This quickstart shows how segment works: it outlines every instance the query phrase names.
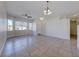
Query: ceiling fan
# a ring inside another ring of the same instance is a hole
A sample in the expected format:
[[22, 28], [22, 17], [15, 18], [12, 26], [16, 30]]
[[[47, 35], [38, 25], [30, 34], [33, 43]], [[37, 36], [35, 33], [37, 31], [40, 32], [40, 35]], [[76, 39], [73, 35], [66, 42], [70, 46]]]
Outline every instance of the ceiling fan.
[[27, 15], [29, 14], [24, 14], [23, 17], [27, 19], [28, 18], [32, 18], [32, 16]]

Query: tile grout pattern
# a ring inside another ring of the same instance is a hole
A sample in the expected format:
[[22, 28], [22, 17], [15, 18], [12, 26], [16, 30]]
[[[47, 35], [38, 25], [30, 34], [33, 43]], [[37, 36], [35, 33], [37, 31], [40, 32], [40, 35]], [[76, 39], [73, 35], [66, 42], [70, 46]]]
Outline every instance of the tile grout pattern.
[[75, 44], [71, 42], [74, 42], [74, 40], [70, 41], [71, 40], [60, 39], [52, 37], [44, 36], [36, 36], [30, 35], [32, 36], [22, 36], [14, 38], [9, 38], [6, 43], [2, 53], [1, 57], [75, 57], [79, 56], [79, 52], [75, 46]]

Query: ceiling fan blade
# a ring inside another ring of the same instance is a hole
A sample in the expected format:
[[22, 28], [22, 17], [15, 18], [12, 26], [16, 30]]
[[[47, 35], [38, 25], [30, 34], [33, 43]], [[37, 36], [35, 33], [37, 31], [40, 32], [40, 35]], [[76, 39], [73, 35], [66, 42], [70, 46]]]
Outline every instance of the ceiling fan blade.
[[28, 16], [28, 18], [33, 18], [30, 16]]

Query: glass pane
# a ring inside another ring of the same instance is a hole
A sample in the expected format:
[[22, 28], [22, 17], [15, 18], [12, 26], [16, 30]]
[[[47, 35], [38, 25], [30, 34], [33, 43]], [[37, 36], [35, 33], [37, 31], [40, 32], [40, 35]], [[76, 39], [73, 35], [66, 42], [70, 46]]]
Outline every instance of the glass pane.
[[26, 30], [27, 28], [27, 23], [26, 22], [16, 21], [15, 24], [15, 30]]
[[9, 18], [8, 23], [8, 31], [12, 31], [13, 29], [13, 20], [10, 20]]

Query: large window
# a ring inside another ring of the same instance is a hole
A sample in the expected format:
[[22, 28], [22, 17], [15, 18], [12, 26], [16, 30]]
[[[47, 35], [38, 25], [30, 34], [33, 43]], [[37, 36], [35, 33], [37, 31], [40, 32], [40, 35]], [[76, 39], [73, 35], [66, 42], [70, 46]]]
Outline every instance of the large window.
[[27, 23], [26, 22], [16, 21], [15, 24], [15, 30], [26, 30], [27, 28]]
[[18, 21], [16, 21], [15, 24], [15, 30], [22, 30], [21, 25], [22, 24]]
[[27, 28], [27, 23], [25, 21], [23, 24], [23, 30], [26, 30]]
[[[27, 26], [29, 26], [28, 30], [29, 29], [30, 30], [34, 30], [32, 29], [33, 25], [31, 22], [27, 24], [27, 22], [17, 21], [16, 20], [14, 25], [13, 22], [13, 20], [9, 19], [8, 20], [8, 31], [13, 31], [13, 29], [14, 28], [14, 30], [27, 30]], [[14, 27], [13, 27], [13, 26], [14, 26]]]
[[8, 31], [12, 31], [13, 29], [13, 20], [8, 19]]

